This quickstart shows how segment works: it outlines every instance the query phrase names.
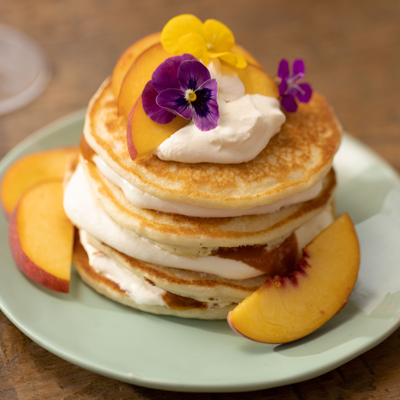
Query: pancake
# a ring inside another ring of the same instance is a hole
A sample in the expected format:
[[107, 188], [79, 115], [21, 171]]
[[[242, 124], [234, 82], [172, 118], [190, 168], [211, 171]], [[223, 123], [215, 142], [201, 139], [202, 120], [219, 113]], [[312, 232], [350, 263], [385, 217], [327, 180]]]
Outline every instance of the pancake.
[[[88, 256], [80, 241], [76, 240], [74, 246], [73, 260], [76, 270], [84, 282], [90, 287], [102, 295], [114, 301], [141, 311], [161, 315], [170, 315], [185, 318], [210, 319], [226, 319], [228, 312], [234, 308], [237, 304], [233, 303], [219, 303], [213, 300], [208, 302], [200, 301], [177, 295], [159, 288], [164, 305], [143, 303], [133, 300], [126, 290], [121, 289], [117, 283], [96, 271], [89, 263]], [[154, 282], [143, 280], [142, 285], [150, 287], [155, 286]], [[102, 251], [95, 249], [96, 253]]]
[[175, 214], [168, 214], [153, 210], [140, 208], [135, 206], [127, 200], [122, 190], [101, 174], [93, 162], [81, 156], [80, 163], [84, 169], [86, 177], [94, 194], [108, 215], [121, 226], [138, 234], [154, 242], [161, 247], [175, 254], [196, 257], [209, 255], [212, 250], [221, 247], [233, 247], [262, 244], [286, 237], [299, 227], [324, 210], [331, 200], [336, 184], [335, 174], [332, 169], [323, 180], [323, 188], [321, 192], [315, 199], [283, 208], [276, 212], [268, 214], [222, 218], [205, 218], [191, 217]]
[[153, 155], [147, 155], [132, 161], [127, 150], [126, 137], [126, 118], [118, 117], [117, 106], [111, 88], [110, 81], [106, 80], [90, 102], [85, 121], [84, 135], [88, 143], [110, 168], [123, 178], [143, 191], [161, 199], [210, 208], [248, 209], [256, 206], [272, 204], [287, 197], [304, 191], [312, 187], [329, 172], [334, 155], [340, 143], [341, 133], [340, 126], [325, 99], [315, 92], [309, 104], [300, 103], [296, 113], [288, 113], [286, 122], [261, 153], [254, 159], [248, 162], [239, 164], [221, 164], [205, 163], [191, 164], [168, 161], [163, 161]]
[[[75, 244], [74, 257], [77, 270], [85, 283], [108, 298], [142, 311], [187, 318], [224, 319], [229, 311], [255, 291], [271, 276], [287, 276], [296, 269], [301, 248], [332, 222], [333, 200], [336, 178], [332, 166], [333, 157], [340, 145], [341, 127], [325, 99], [315, 92], [308, 104], [300, 103], [296, 113], [286, 113], [286, 121], [261, 152], [250, 161], [237, 164], [189, 163], [162, 160], [153, 154], [130, 159], [127, 141], [127, 118], [120, 115], [108, 78], [90, 101], [85, 121], [78, 167], [66, 189], [65, 212], [81, 233], [81, 242]], [[263, 215], [257, 207], [273, 205], [268, 209], [262, 208]], [[245, 110], [244, 117], [248, 118], [250, 113]], [[259, 131], [266, 137], [264, 127]]]

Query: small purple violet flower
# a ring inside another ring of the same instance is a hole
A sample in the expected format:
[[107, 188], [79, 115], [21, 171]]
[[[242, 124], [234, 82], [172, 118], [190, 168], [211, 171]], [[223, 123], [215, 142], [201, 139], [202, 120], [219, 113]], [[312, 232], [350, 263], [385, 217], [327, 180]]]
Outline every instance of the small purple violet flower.
[[289, 64], [286, 59], [282, 59], [280, 62], [277, 75], [281, 80], [279, 84], [279, 93], [281, 97], [281, 104], [284, 109], [289, 112], [294, 112], [297, 110], [298, 106], [296, 102], [295, 97], [301, 102], [306, 103], [311, 99], [312, 93], [312, 87], [307, 83], [298, 83], [299, 80], [304, 78], [305, 74], [305, 67], [303, 59], [295, 59], [292, 65], [293, 75], [290, 75]]
[[195, 124], [201, 131], [207, 131], [218, 127], [219, 113], [217, 100], [218, 88], [218, 84], [216, 80], [212, 79], [208, 69], [194, 57], [188, 53], [182, 55], [169, 58], [157, 67], [152, 76], [152, 80], [147, 83], [142, 94], [142, 102], [144, 111], [155, 123], [166, 124], [170, 122], [178, 115], [186, 119], [193, 118]]

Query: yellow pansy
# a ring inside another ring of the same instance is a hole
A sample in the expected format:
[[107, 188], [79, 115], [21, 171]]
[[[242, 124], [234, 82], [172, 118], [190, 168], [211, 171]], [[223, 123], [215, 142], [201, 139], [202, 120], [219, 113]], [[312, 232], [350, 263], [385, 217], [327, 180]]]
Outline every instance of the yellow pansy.
[[164, 27], [161, 34], [161, 42], [165, 50], [170, 53], [176, 54], [187, 53], [191, 54], [201, 61], [207, 66], [211, 58], [218, 58], [238, 68], [246, 68], [247, 62], [243, 56], [229, 52], [235, 44], [235, 39], [231, 30], [225, 24], [213, 19], [206, 20], [203, 24], [195, 15], [185, 14], [172, 18]]

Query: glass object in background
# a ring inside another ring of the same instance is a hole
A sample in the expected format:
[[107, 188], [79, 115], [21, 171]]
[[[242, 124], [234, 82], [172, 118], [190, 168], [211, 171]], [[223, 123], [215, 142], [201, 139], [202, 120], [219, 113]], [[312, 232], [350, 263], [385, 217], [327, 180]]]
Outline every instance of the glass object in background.
[[39, 44], [31, 37], [19, 30], [6, 25], [0, 24], [0, 115], [8, 113], [24, 106], [35, 99], [42, 92], [49, 82], [51, 75], [51, 69], [45, 53]]

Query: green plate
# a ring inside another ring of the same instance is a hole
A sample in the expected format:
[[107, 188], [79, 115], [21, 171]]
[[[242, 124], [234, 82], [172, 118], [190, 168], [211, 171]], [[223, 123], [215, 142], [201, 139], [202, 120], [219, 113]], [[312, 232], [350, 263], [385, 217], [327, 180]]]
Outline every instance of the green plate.
[[[352, 299], [340, 313], [318, 330], [302, 340], [279, 346], [260, 344], [243, 339], [233, 332], [225, 321], [202, 321], [152, 315], [136, 311], [105, 299], [84, 285], [73, 270], [70, 294], [60, 294], [46, 289], [27, 278], [15, 265], [9, 249], [7, 235], [8, 227], [6, 218], [0, 215], [0, 250], [2, 258], [0, 273], [0, 307], [7, 317], [32, 340], [63, 359], [99, 374], [130, 383], [159, 389], [194, 392], [227, 392], [257, 390], [303, 381], [325, 373], [347, 362], [381, 342], [399, 326], [398, 310], [400, 298], [390, 313], [366, 315]], [[336, 164], [340, 184], [337, 193], [338, 212], [348, 211], [357, 224], [379, 213], [388, 194], [393, 191], [400, 191], [399, 177], [386, 163], [357, 141], [346, 135]], [[24, 154], [54, 147], [77, 144], [82, 131], [84, 111], [79, 111], [46, 127], [19, 144], [0, 162], [0, 175], [4, 174], [9, 165]], [[374, 231], [361, 237], [361, 249], [370, 248]], [[369, 260], [362, 257], [361, 275]], [[393, 234], [400, 239], [400, 225]]]

